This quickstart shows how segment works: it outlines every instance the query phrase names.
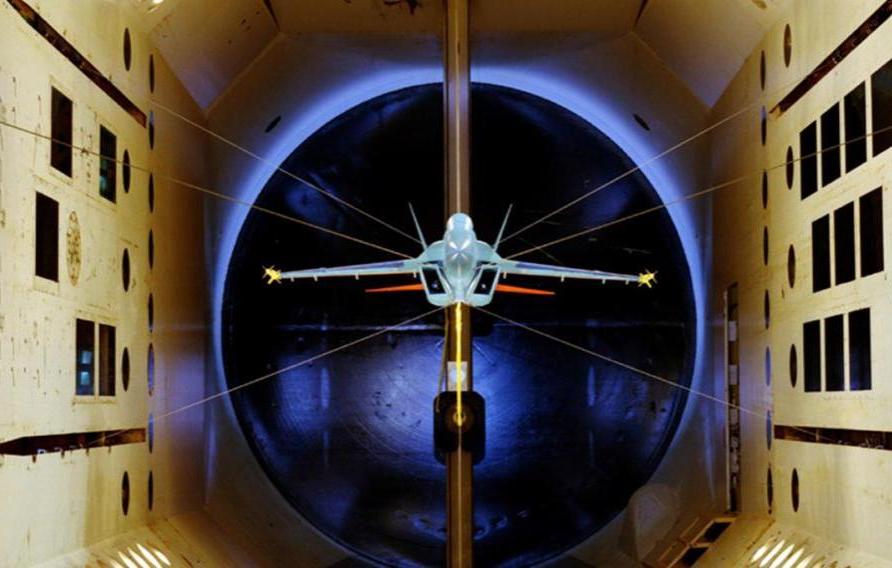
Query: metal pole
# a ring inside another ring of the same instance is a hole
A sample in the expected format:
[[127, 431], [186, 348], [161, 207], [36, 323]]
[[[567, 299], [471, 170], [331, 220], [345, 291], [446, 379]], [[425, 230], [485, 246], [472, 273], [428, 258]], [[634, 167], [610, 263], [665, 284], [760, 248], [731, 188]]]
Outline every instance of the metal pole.
[[469, 37], [469, 0], [445, 0], [446, 20], [444, 50], [444, 125], [446, 160], [446, 216], [460, 212], [468, 213], [470, 209], [469, 197], [470, 155], [470, 60]]
[[[470, 93], [469, 0], [444, 0], [446, 17], [444, 40], [444, 128], [446, 198], [446, 216], [461, 212], [468, 213], [470, 209]], [[473, 455], [462, 446], [462, 425], [458, 424], [458, 448], [446, 454], [447, 479], [447, 567], [470, 568], [473, 562], [473, 510], [472, 505]], [[463, 304], [456, 308], [446, 308], [446, 322], [448, 331], [446, 344], [447, 360], [451, 362], [447, 376], [447, 389], [470, 393], [473, 385], [470, 313], [470, 307]], [[459, 402], [461, 394], [457, 392]]]
[[[473, 556], [473, 503], [472, 498], [474, 457], [463, 442], [462, 434], [466, 431], [467, 423], [452, 424], [458, 435], [458, 444], [456, 449], [447, 453], [445, 459], [447, 470], [447, 567], [468, 568], [472, 566]], [[469, 394], [473, 389], [471, 356], [470, 309], [466, 304], [446, 309], [448, 331], [445, 347], [448, 357], [447, 390]], [[460, 413], [460, 421], [471, 415], [472, 410], [466, 396], [462, 410], [455, 409]], [[445, 420], [457, 420], [452, 416], [447, 416]]]

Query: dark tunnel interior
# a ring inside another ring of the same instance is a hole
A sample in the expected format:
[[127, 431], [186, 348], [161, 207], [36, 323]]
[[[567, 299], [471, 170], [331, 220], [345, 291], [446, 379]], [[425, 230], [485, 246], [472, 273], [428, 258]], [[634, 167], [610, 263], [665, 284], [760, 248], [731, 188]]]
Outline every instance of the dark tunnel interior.
[[[655, 471], [674, 435], [687, 399], [684, 391], [474, 311], [474, 385], [486, 400], [486, 457], [475, 469], [475, 555], [480, 566], [523, 566], [555, 557], [610, 523]], [[442, 312], [231, 394], [237, 418], [260, 464], [287, 501], [319, 530], [368, 560], [393, 565], [441, 565], [445, 539], [445, 469], [434, 456], [432, 402], [437, 392], [444, 330]], [[241, 230], [226, 278], [222, 339], [229, 389], [432, 309], [421, 293], [366, 295], [365, 287], [412, 282], [403, 278], [342, 279], [266, 285], [261, 278], [263, 266], [293, 269], [388, 260], [385, 253], [253, 209]], [[687, 261], [671, 218], [663, 209], [522, 257], [532, 261], [621, 272], [658, 271], [659, 283], [652, 289], [597, 282], [546, 282], [512, 277], [511, 283], [556, 291], [553, 297], [498, 295], [488, 309], [588, 349], [689, 386], [695, 347], [694, 303]], [[509, 203], [514, 205], [509, 233], [632, 167], [632, 162], [612, 141], [583, 119], [544, 99], [506, 88], [475, 84], [472, 91], [472, 213], [479, 238], [492, 243]], [[383, 95], [342, 114], [301, 144], [281, 166], [412, 234], [408, 203], [414, 204], [428, 243], [441, 237], [444, 227], [442, 97], [440, 85], [425, 85]], [[267, 182], [256, 204], [409, 254], [418, 255], [421, 246], [367, 219], [279, 172]], [[657, 205], [660, 199], [645, 177], [636, 173], [502, 245], [505, 255]]]

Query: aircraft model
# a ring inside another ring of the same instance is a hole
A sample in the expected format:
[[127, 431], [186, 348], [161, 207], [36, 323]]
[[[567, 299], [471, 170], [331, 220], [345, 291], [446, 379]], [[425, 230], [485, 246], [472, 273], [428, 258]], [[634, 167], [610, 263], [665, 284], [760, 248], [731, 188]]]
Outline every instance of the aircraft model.
[[448, 220], [443, 239], [427, 245], [414, 212], [409, 206], [424, 251], [417, 257], [412, 259], [282, 272], [273, 267], [263, 269], [268, 284], [285, 280], [351, 277], [410, 274], [422, 281], [416, 284], [367, 289], [371, 293], [385, 292], [424, 291], [430, 304], [437, 306], [447, 306], [462, 303], [475, 307], [488, 305], [496, 292], [554, 296], [554, 292], [503, 284], [499, 281], [511, 274], [552, 278], [606, 281], [636, 282], [641, 286], [651, 287], [656, 281], [656, 273], [647, 271], [634, 275], [548, 265], [504, 259], [497, 252], [510, 212], [510, 207], [493, 246], [476, 238], [472, 219], [465, 213], [454, 213]]

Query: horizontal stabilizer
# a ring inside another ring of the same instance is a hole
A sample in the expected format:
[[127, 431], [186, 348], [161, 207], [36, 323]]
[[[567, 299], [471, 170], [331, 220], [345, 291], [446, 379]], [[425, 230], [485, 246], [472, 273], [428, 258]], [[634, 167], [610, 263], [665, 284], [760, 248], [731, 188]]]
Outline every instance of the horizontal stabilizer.
[[365, 289], [365, 293], [388, 293], [395, 292], [418, 291], [424, 291], [424, 286], [420, 282], [415, 284], [401, 285], [395, 286], [376, 288]]
[[550, 291], [503, 284], [496, 284], [496, 292], [519, 294], [547, 296], [554, 296], [556, 292]]

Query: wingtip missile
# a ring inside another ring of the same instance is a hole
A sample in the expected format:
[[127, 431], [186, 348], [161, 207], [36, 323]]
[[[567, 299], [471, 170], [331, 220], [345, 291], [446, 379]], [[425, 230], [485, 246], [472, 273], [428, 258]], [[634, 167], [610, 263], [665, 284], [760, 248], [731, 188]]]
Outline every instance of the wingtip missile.
[[654, 283], [657, 283], [656, 277], [657, 271], [652, 272], [647, 270], [646, 271], [638, 275], [638, 283], [639, 287], [644, 286], [652, 288]]
[[263, 277], [267, 279], [267, 284], [272, 285], [270, 284], [277, 283], [281, 283], [281, 272], [273, 267], [264, 267], [264, 273]]

